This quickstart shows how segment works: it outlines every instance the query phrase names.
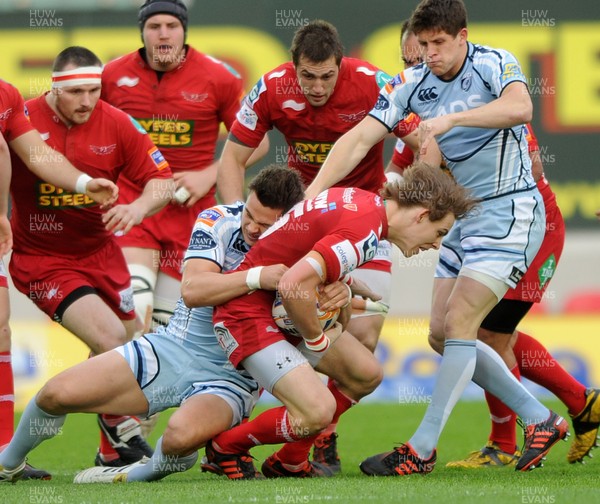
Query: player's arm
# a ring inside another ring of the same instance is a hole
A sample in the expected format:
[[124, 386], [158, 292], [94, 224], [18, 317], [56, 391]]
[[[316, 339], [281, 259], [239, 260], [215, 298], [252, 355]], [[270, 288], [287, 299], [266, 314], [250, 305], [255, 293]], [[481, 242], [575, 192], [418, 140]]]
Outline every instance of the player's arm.
[[295, 327], [303, 337], [308, 348], [314, 351], [323, 351], [329, 346], [329, 340], [323, 332], [316, 313], [317, 295], [317, 287], [326, 280], [326, 266], [324, 258], [317, 252], [311, 251], [303, 258], [294, 264], [282, 277], [277, 288], [287, 314], [293, 321]]
[[229, 138], [226, 141], [221, 155], [217, 172], [217, 187], [220, 198], [224, 204], [230, 204], [244, 199], [244, 184], [246, 167], [249, 161], [254, 154], [256, 149], [245, 145], [241, 143], [230, 134]]
[[421, 154], [425, 154], [428, 146], [433, 138], [444, 133], [457, 126], [497, 129], [503, 129], [530, 122], [532, 118], [533, 108], [530, 96], [525, 83], [518, 81], [513, 81], [506, 86], [499, 98], [480, 107], [444, 115], [421, 122], [419, 126], [419, 139]]
[[9, 149], [3, 135], [0, 132], [0, 258], [8, 252], [12, 247], [12, 233], [10, 223], [8, 217], [8, 209], [9, 191], [11, 176], [11, 163]]
[[382, 123], [371, 116], [367, 116], [360, 122], [337, 140], [315, 178], [305, 192], [306, 199], [314, 198], [322, 191], [334, 185], [350, 173], [366, 155], [371, 148], [388, 134], [388, 130]]
[[191, 308], [205, 306], [214, 306], [222, 304], [235, 298], [252, 292], [257, 286], [253, 284], [253, 278], [255, 274], [261, 289], [270, 290], [275, 290], [278, 282], [288, 268], [282, 264], [267, 266], [251, 273], [252, 269], [243, 271], [235, 271], [227, 274], [223, 274], [219, 265], [211, 260], [199, 258], [189, 258], [184, 264], [181, 286], [181, 293], [186, 306]]
[[64, 156], [47, 145], [36, 130], [31, 130], [11, 140], [9, 144], [15, 153], [32, 172], [42, 179], [49, 182], [58, 187], [71, 191], [84, 193], [103, 206], [108, 206], [116, 201], [118, 194], [118, 188], [113, 182], [103, 178], [92, 178], [75, 168]]
[[103, 215], [102, 219], [107, 230], [114, 232], [118, 232], [126, 233], [135, 225], [141, 223], [144, 218], [153, 215], [169, 203], [173, 197], [175, 184], [172, 178], [152, 178], [146, 183], [140, 196], [135, 200], [129, 204], [115, 206], [109, 210]]

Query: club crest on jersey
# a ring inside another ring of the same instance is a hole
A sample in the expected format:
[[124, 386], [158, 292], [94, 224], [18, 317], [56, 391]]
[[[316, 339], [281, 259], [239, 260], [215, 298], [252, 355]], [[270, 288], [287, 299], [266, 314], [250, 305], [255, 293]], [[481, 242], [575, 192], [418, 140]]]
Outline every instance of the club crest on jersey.
[[361, 111], [356, 113], [344, 114], [341, 113], [337, 116], [343, 121], [349, 123], [359, 122], [360, 121], [366, 116], [367, 112], [364, 110]]
[[99, 155], [108, 155], [112, 153], [116, 148], [116, 144], [110, 144], [112, 145], [103, 146], [89, 145], [90, 149], [94, 154]]
[[208, 93], [190, 93], [182, 90], [181, 95], [184, 99], [185, 100], [189, 102], [198, 103], [202, 102], [208, 97]]
[[472, 76], [471, 72], [468, 72], [461, 80], [461, 89], [465, 92], [466, 92], [470, 89], [472, 82]]
[[[12, 107], [11, 107], [0, 113], [0, 121], [5, 121], [10, 118], [11, 115], [13, 110]], [[28, 115], [28, 114], [29, 113], [25, 114]]]
[[194, 251], [209, 250], [218, 247], [213, 237], [205, 231], [199, 230], [195, 230], [192, 234], [190, 240], [189, 249]]
[[202, 211], [199, 215], [196, 222], [198, 223], [202, 223], [210, 227], [212, 227], [217, 220], [224, 216], [220, 211], [214, 208], [210, 208]]
[[169, 166], [167, 162], [162, 154], [158, 149], [157, 147], [154, 147], [148, 151], [149, 154], [154, 163], [159, 171]]

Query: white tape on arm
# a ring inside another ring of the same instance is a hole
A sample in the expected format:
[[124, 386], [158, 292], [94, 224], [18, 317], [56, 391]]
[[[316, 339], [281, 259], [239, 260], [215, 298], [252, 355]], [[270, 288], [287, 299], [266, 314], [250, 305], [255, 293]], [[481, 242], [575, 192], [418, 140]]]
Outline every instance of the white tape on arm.
[[260, 275], [263, 268], [264, 267], [260, 266], [249, 269], [246, 276], [246, 284], [251, 291], [253, 291], [261, 288], [260, 281]]
[[320, 279], [324, 279], [324, 275], [323, 270], [319, 262], [313, 258], [311, 257], [304, 258], [308, 263], [316, 272], [319, 276]]
[[83, 173], [78, 177], [78, 178], [75, 185], [75, 191], [76, 193], [85, 194], [88, 182], [92, 180], [92, 177], [87, 174]]

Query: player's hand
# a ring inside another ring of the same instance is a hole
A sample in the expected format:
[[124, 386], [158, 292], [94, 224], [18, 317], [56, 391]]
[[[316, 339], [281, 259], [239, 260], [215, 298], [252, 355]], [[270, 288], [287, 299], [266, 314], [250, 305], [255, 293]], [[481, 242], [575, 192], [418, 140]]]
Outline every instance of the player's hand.
[[354, 295], [369, 299], [373, 301], [380, 301], [382, 298], [382, 296], [371, 290], [369, 286], [365, 282], [358, 279], [356, 277], [352, 277], [352, 284], [350, 287]]
[[100, 204], [101, 208], [107, 208], [114, 204], [117, 200], [119, 191], [117, 185], [108, 179], [100, 178], [94, 178], [87, 183], [86, 188], [86, 195], [93, 199], [96, 202]]
[[0, 218], [0, 259], [11, 250], [13, 243], [13, 237], [10, 222], [7, 216], [3, 215]]
[[598, 211], [597, 209], [595, 216], [596, 214], [596, 216], [600, 221], [600, 209]]
[[427, 152], [427, 149], [432, 140], [439, 135], [443, 134], [450, 130], [454, 125], [452, 121], [452, 114], [449, 114], [423, 121], [419, 124], [418, 131], [419, 152], [421, 156], [425, 156]]
[[262, 268], [260, 275], [260, 283], [261, 289], [268, 290], [276, 290], [279, 282], [284, 273], [289, 269], [286, 265], [282, 264], [274, 264], [276, 265], [266, 266]]
[[133, 226], [141, 223], [146, 213], [134, 203], [124, 205], [118, 205], [110, 209], [102, 216], [102, 220], [107, 230], [114, 233], [118, 232], [122, 234], [125, 234], [130, 231]]
[[345, 307], [350, 304], [352, 297], [352, 292], [347, 284], [341, 281], [337, 281], [332, 283], [319, 285], [317, 289], [319, 309], [326, 312]]
[[186, 171], [173, 173], [173, 177], [176, 183], [176, 188], [184, 187], [190, 194], [189, 198], [184, 202], [177, 202], [190, 208], [192, 206], [209, 192], [214, 185], [214, 180], [203, 171]]

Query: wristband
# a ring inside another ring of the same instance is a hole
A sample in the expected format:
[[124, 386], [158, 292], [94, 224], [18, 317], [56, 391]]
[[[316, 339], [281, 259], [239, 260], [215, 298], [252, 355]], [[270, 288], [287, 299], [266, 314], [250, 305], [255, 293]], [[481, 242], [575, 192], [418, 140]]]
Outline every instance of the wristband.
[[92, 180], [92, 177], [87, 174], [83, 173], [78, 177], [78, 178], [75, 185], [75, 192], [78, 193], [85, 194], [88, 182]]
[[315, 352], [322, 352], [328, 349], [330, 343], [329, 339], [323, 331], [321, 335], [316, 338], [312, 339], [304, 339], [305, 344], [308, 349]]
[[258, 266], [260, 267], [255, 267], [248, 270], [246, 277], [246, 284], [251, 291], [258, 290], [256, 289], [261, 289], [260, 280], [260, 275], [263, 268], [262, 266]]

